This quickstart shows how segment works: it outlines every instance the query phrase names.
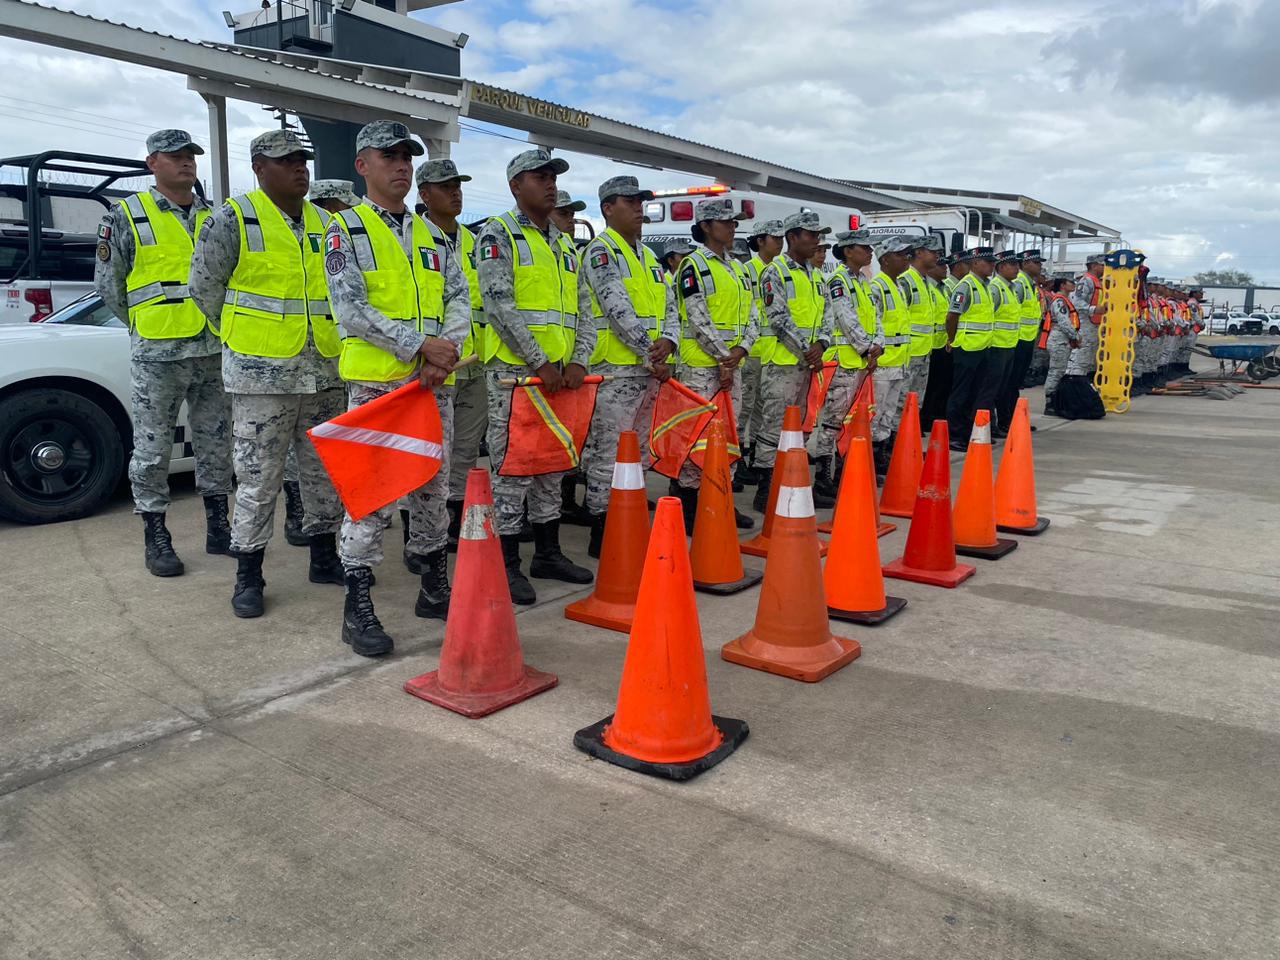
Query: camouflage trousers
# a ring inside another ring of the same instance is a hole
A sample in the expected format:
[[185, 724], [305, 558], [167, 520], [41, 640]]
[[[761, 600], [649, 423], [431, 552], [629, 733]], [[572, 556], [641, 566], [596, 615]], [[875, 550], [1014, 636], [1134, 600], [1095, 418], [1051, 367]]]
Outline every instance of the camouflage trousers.
[[[603, 364], [592, 367], [592, 374], [613, 375], [614, 379], [606, 380], [599, 385], [593, 419], [582, 457], [582, 465], [587, 484], [585, 506], [591, 514], [603, 514], [608, 508], [618, 441], [621, 431], [634, 430], [639, 435], [642, 468], [647, 470], [650, 465], [649, 440], [653, 409], [659, 385], [658, 381], [641, 368]], [[641, 376], [631, 375], [636, 369], [641, 369]]]
[[819, 458], [834, 456], [839, 434], [843, 428], [843, 419], [850, 409], [857, 391], [867, 376], [867, 369], [850, 369], [838, 367], [830, 385], [815, 433], [814, 455]]
[[740, 364], [742, 418], [738, 421], [739, 442], [743, 449], [749, 446], [758, 434], [762, 423], [761, 388], [761, 377], [762, 365], [759, 357], [748, 357]]
[[1161, 352], [1160, 365], [1166, 365], [1174, 362], [1180, 347], [1180, 343], [1183, 338], [1175, 334], [1164, 337], [1162, 354]]
[[1180, 338], [1180, 346], [1176, 358], [1176, 362], [1184, 364], [1189, 363], [1198, 335], [1194, 330], [1188, 330], [1187, 334]]
[[476, 464], [488, 422], [488, 400], [483, 366], [474, 365], [459, 372], [453, 391], [453, 436], [449, 475], [449, 497], [460, 501], [465, 497], [467, 474]]
[[755, 467], [772, 470], [775, 460], [786, 409], [790, 406], [804, 406], [812, 372], [803, 363], [792, 366], [766, 364], [762, 369], [761, 395], [762, 409], [761, 427], [756, 442]]
[[904, 367], [884, 367], [878, 366], [873, 375], [876, 411], [872, 421], [872, 440], [877, 443], [886, 440], [896, 431], [905, 404], [907, 380]]
[[1081, 319], [1080, 336], [1081, 343], [1079, 356], [1077, 360], [1082, 373], [1091, 376], [1097, 365], [1097, 354], [1099, 346], [1099, 336], [1100, 326], [1093, 324], [1089, 319]]
[[169, 503], [168, 473], [178, 415], [184, 399], [187, 403], [189, 437], [194, 451], [196, 488], [203, 496], [224, 496], [232, 491], [231, 438], [230, 434], [231, 402], [223, 387], [220, 355], [163, 361], [131, 361], [131, 403], [135, 442], [128, 469], [136, 512], [165, 512]]
[[501, 535], [519, 534], [526, 506], [530, 523], [545, 523], [560, 519], [562, 502], [560, 484], [565, 472], [560, 472], [530, 477], [502, 477], [499, 472], [505, 459], [508, 443], [508, 429], [513, 393], [511, 386], [501, 386], [499, 380], [531, 376], [528, 367], [495, 361], [486, 365], [486, 384], [488, 404], [487, 444], [490, 459], [497, 531]]
[[1046, 396], [1053, 394], [1056, 390], [1062, 378], [1068, 371], [1069, 362], [1074, 351], [1066, 337], [1063, 333], [1055, 328], [1051, 331], [1047, 340], [1046, 348], [1049, 356], [1049, 366], [1044, 388]]
[[927, 387], [931, 358], [931, 353], [921, 356], [911, 356], [907, 363], [902, 396], [904, 406], [906, 394], [910, 392], [917, 393], [918, 402], [923, 402]]
[[289, 451], [286, 460], [284, 479], [285, 483], [297, 483], [299, 479], [298, 465], [297, 460], [296, 444], [290, 444]]
[[[695, 367], [684, 365], [678, 371], [678, 380], [690, 389], [702, 396], [711, 399], [721, 390], [720, 367]], [[730, 390], [736, 422], [740, 423], [739, 417], [744, 408], [743, 393], [743, 371], [741, 363], [735, 371]], [[681, 486], [692, 489], [699, 489], [701, 481], [701, 471], [692, 460], [688, 458], [681, 467], [678, 480]]]
[[[448, 520], [446, 502], [449, 491], [450, 466], [449, 461], [453, 429], [452, 387], [440, 387], [434, 391], [441, 420], [443, 461], [439, 470], [429, 482], [402, 498], [410, 514], [407, 550], [410, 554], [424, 555], [446, 548]], [[338, 551], [345, 570], [379, 565], [383, 559], [383, 532], [390, 526], [399, 505], [398, 500], [356, 521], [349, 514], [343, 516]], [[390, 392], [417, 377], [386, 383], [348, 382], [349, 399], [348, 409], [354, 409]]]
[[232, 526], [232, 552], [252, 552], [266, 547], [273, 533], [275, 505], [283, 484], [286, 461], [291, 443], [295, 447], [304, 512], [303, 531], [308, 536], [338, 531], [343, 514], [341, 503], [305, 431], [345, 411], [345, 392], [340, 388], [312, 394], [232, 394], [233, 454], [237, 485]]

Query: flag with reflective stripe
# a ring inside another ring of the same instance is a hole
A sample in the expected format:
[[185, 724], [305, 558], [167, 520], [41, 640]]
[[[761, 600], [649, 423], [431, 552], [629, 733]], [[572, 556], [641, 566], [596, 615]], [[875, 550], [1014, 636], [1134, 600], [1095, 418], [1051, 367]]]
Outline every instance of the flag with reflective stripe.
[[592, 420], [600, 376], [588, 376], [579, 389], [562, 389], [550, 395], [543, 392], [540, 378], [522, 378], [514, 388], [508, 423], [508, 441], [506, 453], [498, 473], [502, 476], [536, 476], [573, 470], [578, 466]]
[[713, 424], [719, 422], [722, 426], [726, 442], [730, 466], [742, 457], [731, 396], [729, 392], [722, 389], [713, 397], [711, 402], [716, 405], [716, 411], [708, 420], [705, 426], [690, 449], [689, 458], [700, 470], [703, 468], [708, 439]]
[[832, 360], [823, 364], [821, 368], [813, 372], [808, 386], [806, 404], [806, 412], [802, 428], [803, 432], [807, 434], [812, 432], [816, 426], [824, 404], [838, 364], [837, 360]]
[[654, 471], [675, 480], [694, 443], [706, 427], [716, 410], [716, 405], [673, 378], [664, 382], [659, 389], [654, 406], [650, 437], [650, 447]]
[[[840, 456], [846, 458], [854, 432], [855, 412], [860, 404], [866, 404], [868, 408], [868, 424], [874, 418], [875, 410], [873, 376], [869, 371], [855, 395], [849, 410], [844, 417], [842, 423], [842, 428], [837, 440], [837, 449]], [[865, 439], [870, 442], [872, 438], [868, 435]]]
[[351, 519], [359, 520], [429, 482], [440, 469], [444, 456], [442, 424], [434, 393], [416, 380], [308, 430], [308, 435]]

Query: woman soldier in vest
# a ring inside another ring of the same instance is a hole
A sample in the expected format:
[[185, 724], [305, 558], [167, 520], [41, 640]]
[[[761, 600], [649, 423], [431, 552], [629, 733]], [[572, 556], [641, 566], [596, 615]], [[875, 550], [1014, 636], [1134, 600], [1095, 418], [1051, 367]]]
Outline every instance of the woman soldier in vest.
[[748, 357], [742, 364], [742, 417], [738, 424], [742, 455], [736, 466], [734, 490], [759, 482], [759, 472], [754, 469], [755, 442], [760, 428], [763, 414], [760, 391], [761, 377], [761, 356], [773, 347], [774, 339], [766, 324], [760, 292], [760, 278], [766, 266], [781, 254], [785, 242], [781, 219], [756, 222], [746, 240], [753, 255], [746, 264], [751, 281], [759, 326], [757, 338]]
[[1049, 367], [1045, 385], [1045, 416], [1057, 416], [1055, 394], [1063, 376], [1068, 372], [1073, 354], [1078, 352], [1081, 342], [1081, 323], [1071, 295], [1075, 289], [1075, 281], [1068, 277], [1057, 277], [1052, 282], [1048, 313], [1050, 328], [1045, 344], [1049, 357]]
[[877, 474], [881, 477], [887, 473], [893, 444], [905, 403], [906, 372], [910, 356], [911, 332], [906, 300], [896, 282], [907, 268], [911, 255], [921, 241], [904, 236], [890, 236], [879, 244], [877, 251], [880, 270], [869, 283], [869, 295], [880, 319], [884, 335], [885, 350], [877, 363], [874, 378], [876, 412], [871, 424], [874, 460]]

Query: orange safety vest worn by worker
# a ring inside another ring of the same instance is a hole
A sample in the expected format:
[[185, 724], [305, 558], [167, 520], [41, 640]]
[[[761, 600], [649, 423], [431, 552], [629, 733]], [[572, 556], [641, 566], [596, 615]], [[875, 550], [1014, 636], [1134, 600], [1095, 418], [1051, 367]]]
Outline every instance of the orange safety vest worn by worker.
[[[1080, 328], [1080, 322], [1078, 312], [1067, 296], [1061, 293], [1051, 293], [1047, 302], [1061, 301], [1066, 304], [1073, 327], [1077, 332]], [[1048, 338], [1053, 329], [1054, 323], [1051, 311], [1046, 309], [1045, 319], [1038, 345], [1042, 349], [1047, 347]]]

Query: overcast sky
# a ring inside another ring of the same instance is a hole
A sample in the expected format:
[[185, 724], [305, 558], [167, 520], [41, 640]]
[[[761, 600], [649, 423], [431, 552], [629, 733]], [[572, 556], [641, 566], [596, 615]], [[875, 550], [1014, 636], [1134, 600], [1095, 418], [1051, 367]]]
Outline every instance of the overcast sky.
[[[1280, 154], [1280, 0], [1063, 0], [956, 4], [953, 0], [780, 4], [775, 0], [649, 0], [465, 0], [417, 17], [471, 36], [462, 56], [464, 76], [823, 175], [1021, 193], [1122, 230], [1127, 241], [1148, 253], [1154, 272], [1175, 277], [1228, 265], [1280, 283], [1278, 158]], [[185, 126], [207, 143], [205, 106], [181, 77], [0, 38], [6, 81], [0, 96], [0, 155], [63, 147], [138, 157], [147, 132], [160, 126]], [[228, 41], [220, 9], [247, 10], [246, 0], [61, 0], [60, 6], [181, 36]], [[510, 139], [466, 130], [454, 158], [477, 178], [468, 194], [467, 213], [494, 212], [508, 203], [502, 168], [519, 146]], [[230, 104], [233, 187], [250, 187], [247, 142], [272, 122], [256, 104]], [[588, 201], [617, 166], [602, 159], [566, 155], [572, 165], [563, 185]], [[706, 181], [680, 172], [640, 169], [636, 174], [659, 188]]]

